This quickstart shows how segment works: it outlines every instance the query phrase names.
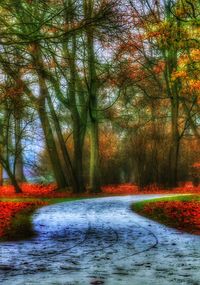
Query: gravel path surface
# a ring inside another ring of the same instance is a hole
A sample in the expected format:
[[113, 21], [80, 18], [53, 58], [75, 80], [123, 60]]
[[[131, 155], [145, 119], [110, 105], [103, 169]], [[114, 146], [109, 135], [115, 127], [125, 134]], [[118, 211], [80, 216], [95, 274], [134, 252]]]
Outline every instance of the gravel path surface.
[[84, 200], [68, 203], [63, 203], [49, 206], [39, 209], [34, 216], [34, 227], [38, 234], [36, 238], [27, 241], [0, 243], [0, 284], [5, 285], [44, 285], [48, 284], [55, 285], [85, 285], [89, 284], [126, 285], [150, 285], [185, 284], [200, 285], [200, 236], [181, 233], [135, 214], [130, 209], [130, 204], [134, 201], [142, 200], [163, 195], [140, 195], [134, 196], [104, 198]]

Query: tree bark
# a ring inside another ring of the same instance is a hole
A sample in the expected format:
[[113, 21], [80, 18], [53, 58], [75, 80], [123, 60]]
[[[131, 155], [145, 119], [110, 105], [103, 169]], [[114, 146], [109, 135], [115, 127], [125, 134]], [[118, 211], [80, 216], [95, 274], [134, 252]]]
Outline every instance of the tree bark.
[[48, 90], [45, 79], [45, 72], [44, 68], [43, 61], [40, 51], [40, 47], [37, 43], [33, 43], [33, 52], [32, 54], [33, 64], [36, 69], [37, 75], [38, 75], [39, 93], [39, 97], [37, 98], [35, 103], [37, 108], [42, 127], [44, 134], [47, 149], [51, 163], [53, 171], [58, 188], [64, 188], [68, 186], [68, 182], [66, 179], [62, 165], [59, 156], [54, 136], [46, 109], [46, 101], [48, 97]]
[[63, 172], [58, 154], [51, 127], [49, 121], [48, 116], [47, 118], [46, 110], [40, 106], [38, 109], [38, 111], [43, 130], [48, 153], [49, 155], [53, 171], [56, 181], [58, 188], [64, 188], [68, 185]]
[[[14, 172], [16, 179], [18, 182], [22, 182], [26, 180], [25, 178], [24, 171], [23, 151], [22, 146], [22, 142], [21, 125], [21, 121], [19, 116], [15, 116], [15, 155], [14, 168]], [[16, 109], [15, 111], [17, 111]]]
[[92, 192], [97, 193], [101, 191], [100, 188], [100, 175], [99, 156], [99, 140], [98, 129], [98, 125], [97, 121], [96, 124], [93, 122], [90, 127], [90, 186], [92, 190]]
[[74, 193], [76, 193], [80, 192], [79, 187], [77, 173], [75, 177], [75, 175], [71, 162], [69, 154], [67, 150], [65, 142], [63, 137], [58, 118], [54, 109], [54, 107], [49, 94], [47, 98], [48, 104], [51, 114], [55, 128], [59, 144], [61, 150], [62, 158], [63, 158], [65, 167], [64, 168], [66, 171], [66, 176], [70, 186], [71, 184]]
[[74, 124], [73, 131], [74, 150], [74, 166], [77, 178], [78, 184], [78, 191], [81, 192], [85, 192], [85, 186], [83, 174], [83, 149], [85, 133], [85, 130], [81, 130], [81, 127], [79, 126], [75, 126]]
[[11, 181], [11, 183], [14, 187], [16, 193], [22, 193], [22, 190], [17, 181], [15, 176], [12, 172], [10, 168], [9, 163], [5, 161], [2, 157], [0, 157], [0, 161], [3, 167], [6, 171]]
[[172, 135], [171, 139], [170, 156], [170, 186], [172, 187], [176, 187], [178, 182], [178, 168], [179, 154], [180, 142], [180, 138], [178, 126], [179, 110], [179, 104], [178, 99], [176, 95], [174, 95], [174, 96], [171, 100], [171, 127]]
[[[69, 69], [70, 74], [69, 75], [69, 107], [71, 112], [72, 118], [73, 133], [74, 151], [74, 167], [77, 179], [78, 188], [78, 192], [85, 192], [85, 188], [83, 174], [83, 149], [84, 141], [86, 126], [86, 121], [87, 115], [83, 114], [83, 116], [82, 117], [79, 110], [78, 110], [76, 97], [77, 95], [77, 89], [76, 91], [77, 86], [76, 86], [79, 79], [77, 74], [76, 65], [76, 49], [77, 51], [76, 42], [76, 37], [77, 36], [73, 35], [72, 40], [72, 49], [71, 53], [69, 47], [67, 42], [66, 52], [68, 57]], [[82, 109], [84, 108], [84, 104], [81, 108]]]
[[6, 171], [10, 179], [13, 186], [14, 186], [16, 194], [17, 193], [22, 193], [22, 191], [19, 185], [15, 176], [14, 174], [13, 176], [13, 174], [8, 167], [7, 169], [6, 167]]
[[3, 167], [1, 163], [0, 164], [0, 186], [4, 185], [3, 184]]
[[65, 178], [65, 176], [63, 172], [62, 166], [60, 161], [53, 134], [49, 120], [48, 116], [46, 112], [45, 102], [46, 94], [46, 85], [44, 81], [44, 79], [39, 76], [40, 96], [39, 100], [38, 101], [38, 112], [44, 134], [46, 144], [52, 167], [57, 184], [59, 188], [65, 188], [68, 184]]
[[[99, 133], [98, 112], [97, 107], [98, 109], [97, 92], [98, 91], [97, 84], [97, 79], [95, 62], [96, 58], [95, 59], [94, 40], [94, 34], [93, 27], [88, 27], [86, 31], [87, 41], [88, 66], [88, 83], [89, 105], [90, 131], [90, 187], [92, 191], [96, 193], [101, 191], [100, 186], [100, 170], [99, 147]], [[93, 16], [93, 0], [85, 0], [84, 6], [85, 10], [85, 17], [89, 19]]]

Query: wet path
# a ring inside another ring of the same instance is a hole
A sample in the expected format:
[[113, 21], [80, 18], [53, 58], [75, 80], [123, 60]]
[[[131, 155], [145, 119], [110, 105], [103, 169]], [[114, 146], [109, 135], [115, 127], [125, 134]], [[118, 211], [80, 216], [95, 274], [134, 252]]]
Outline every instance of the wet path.
[[181, 233], [134, 214], [130, 209], [131, 202], [159, 196], [160, 195], [136, 196], [104, 198], [78, 201], [69, 203], [63, 203], [42, 208], [34, 215], [34, 226], [39, 235], [35, 238], [28, 241], [0, 243], [0, 284], [7, 285], [27, 285], [31, 284], [72, 285], [100, 284], [115, 285], [150, 285], [185, 284], [200, 285], [200, 237]]

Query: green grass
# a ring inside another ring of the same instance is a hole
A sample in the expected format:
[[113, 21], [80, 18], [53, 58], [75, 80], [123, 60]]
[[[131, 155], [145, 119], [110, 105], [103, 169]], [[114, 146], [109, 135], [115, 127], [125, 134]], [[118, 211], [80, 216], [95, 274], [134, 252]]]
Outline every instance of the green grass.
[[136, 202], [132, 204], [131, 209], [132, 207], [132, 210], [138, 211], [142, 210], [145, 204], [150, 203], [156, 202], [169, 201], [191, 201], [195, 200], [196, 201], [200, 201], [200, 195], [192, 195], [188, 194], [184, 195], [180, 194], [181, 195], [177, 195], [168, 197], [156, 198], [143, 201]]
[[17, 198], [9, 198], [5, 197], [7, 198], [0, 198], [0, 202], [39, 202], [37, 201], [48, 202], [50, 204], [54, 204], [58, 203], [74, 201], [76, 200], [87, 199], [85, 198], [33, 198], [29, 197], [25, 198], [24, 197], [20, 198], [21, 197]]

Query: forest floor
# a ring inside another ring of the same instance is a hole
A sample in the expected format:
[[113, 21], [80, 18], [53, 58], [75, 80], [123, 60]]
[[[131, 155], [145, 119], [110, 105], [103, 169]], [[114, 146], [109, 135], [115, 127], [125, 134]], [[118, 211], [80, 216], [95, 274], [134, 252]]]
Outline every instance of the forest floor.
[[132, 205], [132, 210], [138, 213], [143, 216], [154, 220], [158, 222], [177, 229], [179, 230], [198, 235], [200, 235], [200, 195], [185, 195], [170, 197], [165, 198], [153, 199], [149, 201], [143, 201], [137, 202]]
[[6, 285], [34, 285], [38, 284], [49, 285], [87, 285], [91, 284], [120, 285], [149, 285], [153, 284], [158, 285], [180, 285], [200, 285], [200, 267], [199, 263], [200, 255], [200, 236], [189, 234], [173, 229], [134, 213], [131, 209], [132, 203], [167, 196], [163, 194], [155, 195], [134, 195], [115, 197], [107, 197], [95, 199], [87, 199], [51, 205], [38, 209], [33, 216], [34, 231], [38, 234], [31, 239], [14, 242], [2, 242], [0, 253], [0, 283]]
[[[96, 194], [86, 193], [77, 195], [73, 194], [68, 191], [56, 191], [55, 185], [24, 184], [22, 186], [23, 193], [16, 194], [13, 187], [8, 185], [0, 187], [0, 240], [18, 240], [27, 238], [34, 235], [31, 218], [32, 215], [36, 209], [48, 205], [63, 202], [68, 202], [79, 199], [87, 198], [100, 197], [149, 194], [192, 194], [196, 193], [196, 196], [192, 196], [194, 200], [200, 193], [200, 187], [195, 187], [190, 183], [185, 184], [184, 186], [168, 190], [159, 188], [154, 186], [151, 186], [145, 189], [141, 190], [135, 185], [131, 184], [114, 185], [110, 185], [102, 187], [102, 193]], [[200, 232], [199, 225], [199, 207], [200, 203], [194, 203], [196, 202], [191, 200], [185, 204], [182, 202], [178, 204], [174, 202], [169, 203], [165, 203], [166, 209], [167, 209], [164, 214], [161, 210], [158, 210], [164, 206], [162, 205], [154, 203], [154, 207], [153, 211], [151, 206], [145, 205], [145, 209], [141, 210], [141, 206], [137, 207], [139, 213], [169, 225], [198, 234]], [[178, 223], [173, 223], [175, 219]], [[179, 212], [181, 208], [183, 212]], [[187, 229], [192, 226], [192, 229]], [[189, 226], [182, 226], [187, 224]]]
[[184, 184], [172, 189], [167, 189], [161, 188], [155, 185], [151, 185], [147, 187], [140, 189], [137, 185], [129, 183], [116, 185], [110, 185], [102, 186], [102, 193], [94, 194], [88, 191], [88, 192], [81, 194], [74, 194], [66, 189], [56, 190], [56, 186], [53, 184], [46, 185], [38, 184], [32, 184], [24, 183], [21, 185], [23, 193], [16, 194], [13, 187], [9, 185], [0, 186], [0, 198], [17, 198], [21, 197], [26, 198], [70, 198], [83, 197], [108, 196], [115, 195], [113, 196], [125, 195], [158, 194], [162, 194], [181, 193], [185, 194], [196, 193], [200, 193], [200, 185], [195, 187], [190, 181]]

